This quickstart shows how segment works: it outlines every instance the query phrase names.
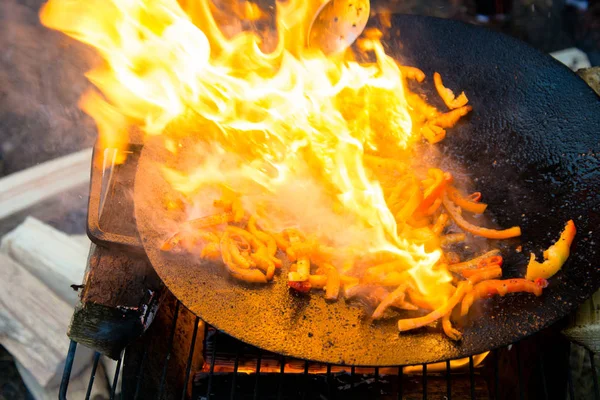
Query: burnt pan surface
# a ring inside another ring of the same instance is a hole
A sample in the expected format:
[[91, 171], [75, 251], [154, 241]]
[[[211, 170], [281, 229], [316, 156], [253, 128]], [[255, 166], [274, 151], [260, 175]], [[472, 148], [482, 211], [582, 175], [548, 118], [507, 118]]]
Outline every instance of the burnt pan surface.
[[496, 222], [503, 227], [522, 226], [522, 253], [505, 252], [505, 277], [523, 276], [529, 252], [545, 248], [555, 240], [568, 219], [574, 219], [578, 229], [571, 256], [540, 298], [525, 294], [493, 298], [482, 303], [464, 329], [464, 339], [458, 343], [451, 342], [439, 330], [427, 329], [401, 334], [397, 332], [396, 319], [370, 324], [361, 309], [341, 301], [326, 303], [321, 293], [301, 298], [290, 293], [283, 278], [265, 286], [249, 287], [228, 277], [222, 266], [205, 263], [188, 256], [164, 254], [158, 249], [167, 236], [159, 227], [167, 216], [163, 200], [169, 189], [155, 164], [165, 157], [151, 141], [144, 147], [136, 178], [135, 201], [137, 224], [147, 254], [159, 276], [183, 304], [208, 323], [243, 341], [267, 350], [304, 359], [343, 364], [380, 366], [425, 363], [471, 355], [514, 342], [545, 327], [570, 312], [600, 287], [600, 254], [597, 243], [600, 239], [600, 159], [600, 100], [590, 88], [572, 72], [551, 58], [512, 38], [480, 28], [454, 21], [415, 16], [393, 16], [387, 51], [407, 65], [414, 65], [424, 70], [428, 77], [422, 88], [432, 101], [436, 101], [431, 78], [434, 71], [441, 72], [447, 86], [466, 91], [474, 110], [469, 118], [451, 130], [439, 148], [463, 164], [469, 173], [476, 189], [481, 191]]

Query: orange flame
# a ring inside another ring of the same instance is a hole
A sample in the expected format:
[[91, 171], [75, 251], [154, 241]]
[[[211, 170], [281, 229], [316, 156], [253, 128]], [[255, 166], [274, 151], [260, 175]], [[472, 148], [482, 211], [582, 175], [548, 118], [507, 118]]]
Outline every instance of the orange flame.
[[80, 105], [97, 123], [101, 146], [123, 148], [128, 140], [128, 131], [134, 127], [149, 135], [164, 135], [166, 148], [177, 153], [182, 137], [194, 138], [198, 144], [196, 165], [186, 171], [165, 169], [165, 176], [176, 190], [189, 196], [212, 184], [224, 185], [242, 194], [245, 208], [256, 213], [265, 208], [279, 212], [265, 219], [278, 228], [297, 227], [345, 251], [349, 256], [384, 250], [398, 254], [423, 293], [432, 293], [441, 285], [449, 285], [451, 277], [447, 270], [436, 266], [441, 256], [439, 245], [425, 248], [422, 241], [414, 240], [419, 231], [396, 219], [386, 203], [382, 187], [364, 165], [364, 154], [404, 154], [400, 162], [410, 165], [409, 149], [420, 137], [414, 133], [401, 72], [395, 60], [386, 54], [378, 38], [362, 38], [361, 48], [369, 53], [373, 62], [359, 63], [350, 52], [340, 57], [327, 57], [319, 51], [306, 49], [308, 26], [322, 1], [290, 0], [276, 4], [275, 33], [268, 38], [242, 25], [246, 22], [257, 23], [270, 17], [253, 3], [243, 3], [228, 21], [217, 21], [215, 15], [229, 15], [206, 0], [50, 0], [41, 11], [42, 23], [96, 48], [106, 62], [86, 75], [102, 94], [92, 91], [84, 95]]

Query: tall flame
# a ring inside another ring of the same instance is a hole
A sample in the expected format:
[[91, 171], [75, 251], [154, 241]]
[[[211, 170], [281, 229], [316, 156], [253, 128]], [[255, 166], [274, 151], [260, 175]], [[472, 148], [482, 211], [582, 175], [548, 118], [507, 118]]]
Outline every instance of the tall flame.
[[[100, 90], [87, 92], [81, 100], [81, 106], [97, 123], [101, 146], [123, 148], [128, 140], [128, 132], [133, 126], [148, 135], [163, 135], [168, 149], [176, 153], [182, 137], [194, 138], [198, 141], [197, 164], [185, 171], [165, 170], [165, 176], [175, 189], [190, 196], [209, 184], [223, 184], [244, 195], [245, 206], [254, 213], [266, 205], [275, 205], [281, 214], [269, 220], [280, 228], [295, 226], [350, 252], [392, 251], [406, 261], [407, 268], [424, 293], [431, 293], [435, 285], [450, 282], [447, 270], [434, 268], [442, 253], [436, 248], [425, 250], [422, 243], [410, 239], [410, 227], [400, 227], [386, 204], [382, 188], [364, 164], [364, 153], [404, 154], [418, 138], [414, 135], [400, 69], [376, 38], [364, 38], [361, 43], [364, 54], [327, 57], [319, 51], [306, 49], [306, 37], [311, 20], [322, 1], [290, 0], [276, 3], [274, 35], [264, 35], [258, 30], [236, 26], [232, 21], [256, 23], [271, 18], [252, 3], [233, 6], [234, 16], [229, 22], [217, 21], [216, 14], [226, 19], [228, 13], [206, 0], [50, 0], [41, 11], [42, 22], [96, 48], [105, 60], [104, 64], [88, 73], [87, 77]], [[354, 61], [367, 53], [371, 62]]]

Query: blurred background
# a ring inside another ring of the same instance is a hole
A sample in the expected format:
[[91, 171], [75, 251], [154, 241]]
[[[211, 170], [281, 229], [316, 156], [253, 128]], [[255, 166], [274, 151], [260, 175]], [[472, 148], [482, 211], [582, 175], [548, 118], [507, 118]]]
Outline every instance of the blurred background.
[[[78, 109], [77, 101], [89, 84], [83, 74], [98, 61], [94, 52], [80, 43], [41, 26], [38, 15], [42, 0], [0, 0], [0, 106], [0, 178], [43, 162], [92, 146], [95, 139], [94, 121]], [[521, 39], [543, 52], [552, 53], [572, 69], [600, 65], [600, 0], [490, 0], [486, 1], [464, 0], [404, 0], [378, 1], [372, 0], [372, 9], [387, 9], [393, 12], [425, 15], [456, 19], [487, 27]], [[85, 220], [87, 200], [87, 186], [64, 195], [38, 218], [67, 234], [81, 234], [85, 232]], [[10, 355], [0, 346], [0, 399], [22, 399], [31, 398], [20, 379]], [[21, 221], [9, 218], [0, 220], [0, 237], [12, 229]]]

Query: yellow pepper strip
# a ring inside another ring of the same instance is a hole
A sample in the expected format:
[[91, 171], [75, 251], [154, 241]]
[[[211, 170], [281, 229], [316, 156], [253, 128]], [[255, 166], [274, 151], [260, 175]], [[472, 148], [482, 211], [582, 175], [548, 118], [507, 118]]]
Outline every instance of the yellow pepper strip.
[[340, 277], [339, 273], [335, 267], [329, 264], [324, 265], [325, 272], [327, 279], [325, 298], [328, 300], [336, 300], [338, 297], [340, 289]]
[[544, 261], [543, 263], [536, 261], [535, 256], [532, 252], [529, 263], [527, 267], [526, 279], [530, 280], [534, 280], [539, 278], [548, 279], [558, 272], [566, 261], [570, 254], [570, 248], [576, 233], [576, 228], [573, 221], [569, 220], [561, 234], [559, 239], [543, 253]]
[[474, 225], [465, 220], [460, 213], [458, 208], [454, 203], [449, 200], [448, 196], [444, 193], [443, 198], [443, 203], [445, 208], [450, 216], [460, 228], [475, 235], [491, 239], [506, 239], [519, 236], [521, 235], [521, 229], [517, 226], [502, 230], [497, 230], [480, 227]]

